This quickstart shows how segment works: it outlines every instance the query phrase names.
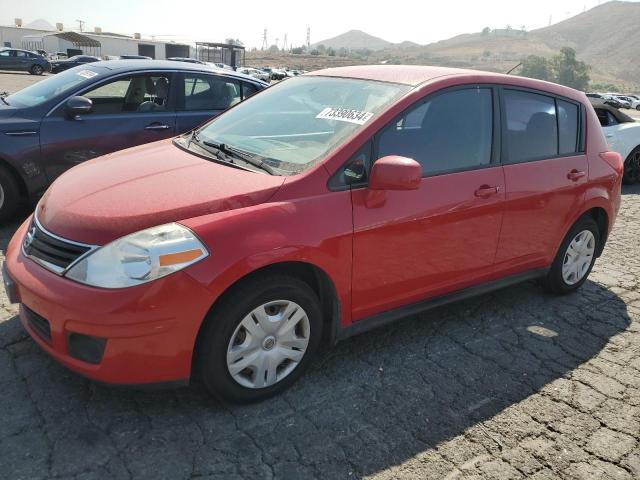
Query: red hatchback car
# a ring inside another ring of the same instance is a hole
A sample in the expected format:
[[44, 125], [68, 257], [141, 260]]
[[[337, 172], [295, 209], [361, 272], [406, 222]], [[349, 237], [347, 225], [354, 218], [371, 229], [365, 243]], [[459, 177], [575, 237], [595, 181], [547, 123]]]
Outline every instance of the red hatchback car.
[[608, 150], [598, 119], [584, 94], [565, 87], [529, 79], [480, 72], [416, 66], [371, 66], [329, 69], [287, 80], [240, 104], [191, 134], [119, 152], [79, 165], [55, 181], [11, 241], [6, 254], [5, 284], [12, 301], [20, 303], [20, 318], [27, 331], [45, 351], [72, 370], [104, 383], [128, 384], [186, 382], [196, 370], [211, 393], [239, 403], [263, 399], [288, 387], [302, 374], [318, 347], [431, 307], [529, 279], [540, 278], [549, 291], [563, 294], [582, 286], [604, 246], [619, 208], [622, 158]]

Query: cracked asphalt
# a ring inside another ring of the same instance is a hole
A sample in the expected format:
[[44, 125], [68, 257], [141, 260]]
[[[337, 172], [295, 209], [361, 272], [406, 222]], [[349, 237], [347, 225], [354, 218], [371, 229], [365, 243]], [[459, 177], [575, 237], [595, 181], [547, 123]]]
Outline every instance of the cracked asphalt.
[[[309, 372], [287, 393], [257, 405], [239, 407], [222, 404], [208, 396], [201, 386], [165, 391], [134, 391], [102, 387], [69, 372], [48, 358], [20, 327], [16, 305], [9, 305], [3, 290], [0, 296], [0, 477], [10, 479], [190, 479], [323, 479], [344, 478], [403, 479], [473, 478], [492, 479], [640, 479], [640, 187], [624, 189], [622, 209], [604, 253], [581, 292], [560, 298], [543, 293], [536, 283], [530, 282], [403, 320], [391, 326], [353, 338], [321, 354]], [[0, 228], [0, 249], [4, 249], [18, 222]]]

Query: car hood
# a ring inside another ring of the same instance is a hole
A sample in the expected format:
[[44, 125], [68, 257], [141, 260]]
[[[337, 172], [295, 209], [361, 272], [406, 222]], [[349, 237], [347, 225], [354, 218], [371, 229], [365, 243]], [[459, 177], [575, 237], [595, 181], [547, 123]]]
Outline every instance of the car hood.
[[102, 245], [127, 234], [153, 226], [218, 212], [251, 206], [268, 201], [284, 182], [284, 177], [246, 171], [212, 162], [185, 151], [166, 140], [125, 150], [80, 164], [57, 179], [46, 192], [37, 207], [37, 218], [44, 228], [61, 237], [83, 243]]

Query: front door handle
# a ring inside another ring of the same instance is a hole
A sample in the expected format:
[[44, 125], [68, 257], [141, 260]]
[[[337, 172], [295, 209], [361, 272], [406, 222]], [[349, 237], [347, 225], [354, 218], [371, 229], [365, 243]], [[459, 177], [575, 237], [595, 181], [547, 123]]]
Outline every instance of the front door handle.
[[578, 171], [577, 169], [573, 169], [567, 174], [567, 178], [570, 180], [575, 182], [582, 178], [586, 176], [586, 173], [583, 171]]
[[490, 196], [498, 194], [500, 190], [500, 186], [494, 186], [486, 185], [487, 184], [480, 186], [474, 193], [475, 196], [481, 198], [489, 198]]
[[156, 123], [151, 124], [144, 127], [145, 130], [158, 131], [170, 129], [171, 127], [168, 125]]

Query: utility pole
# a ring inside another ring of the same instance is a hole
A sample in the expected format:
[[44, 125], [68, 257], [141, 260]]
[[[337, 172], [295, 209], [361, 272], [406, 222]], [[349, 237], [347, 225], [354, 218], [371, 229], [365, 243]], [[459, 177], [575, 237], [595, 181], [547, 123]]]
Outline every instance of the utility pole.
[[307, 51], [311, 51], [310, 50], [311, 41], [310, 43], [311, 36], [311, 30], [309, 26], [307, 29], [306, 41], [307, 39]]
[[287, 35], [285, 32], [284, 37], [284, 38], [282, 50], [285, 51], [287, 50]]
[[267, 49], [268, 49], [267, 36], [267, 28], [265, 28], [263, 32], [263, 38], [262, 49], [263, 51]]
[[86, 22], [78, 19], [77, 21], [79, 25], [79, 28], [80, 32], [83, 32], [83, 28]]

